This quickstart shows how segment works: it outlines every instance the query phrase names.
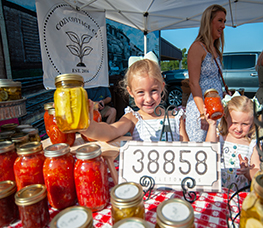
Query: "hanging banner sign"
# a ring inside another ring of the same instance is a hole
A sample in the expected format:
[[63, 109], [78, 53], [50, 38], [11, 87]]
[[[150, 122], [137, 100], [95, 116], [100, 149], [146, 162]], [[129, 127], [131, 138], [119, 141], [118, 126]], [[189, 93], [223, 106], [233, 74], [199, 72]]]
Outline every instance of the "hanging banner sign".
[[221, 178], [220, 155], [219, 151], [220, 147], [220, 143], [212, 143], [206, 142], [202, 143], [188, 142], [167, 142], [163, 141], [157, 142], [123, 141], [120, 150], [119, 177], [119, 183], [126, 182], [133, 182], [140, 183], [141, 176], [148, 176], [153, 178], [155, 183], [155, 188], [164, 187], [172, 188], [176, 190], [182, 191], [181, 183], [185, 178], [189, 177], [195, 180], [195, 187], [190, 190], [212, 192], [221, 192]]
[[36, 5], [40, 40], [41, 46], [42, 62], [44, 74], [43, 77], [44, 85], [46, 89], [55, 89], [55, 77], [60, 74], [66, 74], [71, 73], [81, 75], [84, 79], [85, 83], [83, 87], [88, 88], [102, 86], [109, 87], [108, 70], [107, 47], [105, 12], [88, 12], [84, 10], [77, 10], [62, 0], [36, 0]]

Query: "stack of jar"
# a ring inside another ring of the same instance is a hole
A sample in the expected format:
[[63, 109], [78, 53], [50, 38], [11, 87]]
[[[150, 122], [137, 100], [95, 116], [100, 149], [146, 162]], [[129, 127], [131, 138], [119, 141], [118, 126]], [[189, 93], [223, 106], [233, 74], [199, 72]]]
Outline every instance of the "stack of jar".
[[17, 100], [22, 99], [21, 90], [21, 82], [16, 82], [10, 79], [0, 79], [0, 102], [13, 100]]

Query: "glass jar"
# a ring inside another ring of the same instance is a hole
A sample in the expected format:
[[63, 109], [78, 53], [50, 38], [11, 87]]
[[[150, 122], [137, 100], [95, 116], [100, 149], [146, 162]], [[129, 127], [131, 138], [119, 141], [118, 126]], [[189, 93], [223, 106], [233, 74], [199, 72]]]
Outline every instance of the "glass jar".
[[50, 108], [54, 108], [54, 104], [53, 102], [49, 102], [49, 103], [44, 104], [44, 108], [45, 112], [44, 111], [44, 115], [43, 119], [44, 117], [44, 122], [47, 135], [49, 136], [49, 132], [48, 125], [49, 115], [48, 111]]
[[12, 80], [6, 79], [0, 79], [0, 102], [5, 101], [13, 100], [17, 100], [22, 99], [21, 90], [21, 82], [16, 82]]
[[10, 131], [11, 131], [15, 130], [18, 125], [19, 124], [14, 123], [11, 123], [7, 124], [1, 125], [0, 130], [1, 128], [1, 132]]
[[93, 212], [101, 210], [106, 206], [109, 201], [109, 189], [107, 169], [106, 161], [104, 159], [101, 155], [101, 149], [99, 145], [94, 144], [90, 144], [78, 148], [76, 151], [77, 160], [75, 164], [74, 170], [74, 174], [76, 190], [79, 204], [83, 206], [89, 207]]
[[18, 191], [24, 187], [28, 185], [35, 184], [44, 184], [43, 169], [43, 165], [45, 158], [42, 145], [40, 142], [30, 142], [24, 144], [17, 148], [17, 152], [18, 156], [15, 161], [14, 166], [14, 172]]
[[223, 113], [224, 113], [224, 109], [222, 104], [221, 99], [219, 95], [217, 90], [215, 89], [208, 89], [204, 94], [204, 102], [206, 110], [209, 115], [210, 118], [214, 120], [216, 120], [222, 117]]
[[48, 200], [51, 206], [57, 209], [63, 209], [73, 205], [77, 202], [77, 198], [75, 189], [74, 176], [74, 160], [70, 152], [69, 144], [61, 143], [61, 144], [57, 144], [46, 147], [44, 151], [44, 154], [46, 158], [43, 167], [43, 172], [45, 184], [47, 188], [47, 194]]
[[181, 199], [173, 198], [175, 199], [169, 199], [159, 204], [157, 208], [157, 220], [155, 228], [174, 228], [172, 227], [181, 228], [193, 228], [195, 227], [194, 222], [194, 211], [192, 205], [186, 201]]
[[54, 108], [50, 108], [48, 111], [49, 115], [49, 118], [47, 126], [49, 130], [49, 134], [50, 140], [52, 144], [65, 143], [66, 143], [70, 146], [73, 146], [76, 137], [75, 133], [64, 133], [58, 128], [56, 119], [55, 114], [55, 110]]
[[15, 131], [3, 131], [5, 132], [0, 132], [0, 142], [3, 141], [11, 141], [12, 135], [16, 134], [15, 133]]
[[15, 203], [14, 197], [16, 192], [16, 186], [15, 182], [11, 181], [7, 180], [9, 181], [4, 181], [0, 182], [0, 227], [8, 226], [9, 224], [17, 219], [18, 219], [18, 209], [16, 204]]
[[10, 141], [2, 141], [4, 142], [0, 142], [0, 181], [4, 181], [8, 180], [15, 181], [15, 179], [13, 167], [15, 161], [17, 157], [17, 153], [16, 152], [14, 143], [13, 143]]
[[50, 224], [50, 228], [70, 227], [71, 228], [92, 228], [93, 226], [93, 219], [91, 210], [89, 208], [81, 206], [74, 206], [65, 209], [57, 214], [52, 220]]
[[143, 200], [144, 193], [142, 188], [139, 184], [131, 182], [125, 182], [120, 184], [113, 187], [110, 194], [111, 196], [111, 205], [112, 203], [111, 211], [112, 223], [114, 224], [119, 221], [126, 218], [135, 217], [143, 219], [145, 219], [145, 210]]
[[133, 218], [129, 218], [123, 219], [119, 221], [113, 225], [113, 228], [131, 228], [129, 227], [136, 228], [150, 228], [150, 225], [144, 220], [139, 218], [131, 217]]
[[17, 133], [21, 133], [23, 129], [28, 128], [32, 128], [33, 126], [29, 124], [25, 124], [23, 125], [18, 125], [15, 130], [16, 130]]
[[18, 191], [15, 195], [15, 202], [18, 206], [20, 218], [23, 226], [23, 228], [43, 228], [47, 226], [50, 220], [47, 196], [46, 186], [41, 184], [37, 184], [33, 185], [30, 185], [25, 187]]
[[28, 143], [29, 141], [29, 135], [24, 133], [14, 133], [16, 134], [12, 135], [11, 139], [13, 143], [14, 143], [16, 148], [25, 143]]
[[251, 181], [250, 189], [250, 193], [251, 192], [254, 190], [255, 178], [259, 175], [263, 174], [263, 162], [260, 162], [260, 169], [256, 172]]
[[36, 128], [26, 128], [22, 130], [22, 133], [27, 134], [28, 134], [29, 138], [30, 143], [31, 142], [36, 141], [40, 142], [41, 140], [40, 136], [39, 135], [39, 130]]
[[74, 74], [63, 74], [56, 77], [55, 80], [56, 90], [54, 94], [54, 100], [56, 115], [57, 125], [60, 130], [65, 133], [74, 132], [85, 129], [87, 129], [90, 123], [89, 116], [88, 98], [86, 90], [83, 88], [84, 80], [82, 76]]

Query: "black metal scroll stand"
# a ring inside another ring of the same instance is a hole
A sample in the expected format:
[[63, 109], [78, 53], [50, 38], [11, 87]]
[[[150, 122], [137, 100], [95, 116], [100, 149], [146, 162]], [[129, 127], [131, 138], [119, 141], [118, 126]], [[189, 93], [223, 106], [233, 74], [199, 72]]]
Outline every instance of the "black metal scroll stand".
[[[195, 179], [194, 179], [190, 177], [186, 177], [182, 180], [181, 185], [181, 186], [183, 190], [183, 195], [185, 200], [191, 203], [193, 203], [196, 199], [196, 193], [193, 191], [189, 191], [188, 193], [187, 189], [188, 190], [187, 188], [193, 188], [196, 186], [196, 182]], [[187, 186], [187, 187], [186, 189], [186, 184]], [[188, 181], [190, 180], [191, 182]]]
[[153, 189], [155, 185], [155, 182], [153, 178], [148, 176], [142, 176], [140, 179], [140, 185], [143, 187], [147, 187], [146, 190], [143, 190], [144, 194], [145, 197], [148, 192], [148, 194], [147, 199], [143, 201], [147, 201], [150, 197]]

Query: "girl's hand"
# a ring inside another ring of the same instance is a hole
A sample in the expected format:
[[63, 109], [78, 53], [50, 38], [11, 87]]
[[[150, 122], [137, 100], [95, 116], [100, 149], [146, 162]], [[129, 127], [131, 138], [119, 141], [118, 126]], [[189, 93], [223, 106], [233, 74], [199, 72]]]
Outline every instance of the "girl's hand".
[[205, 118], [208, 124], [211, 125], [216, 125], [217, 121], [215, 120], [213, 120], [209, 118], [209, 114], [207, 112], [206, 114], [206, 109], [204, 105], [204, 111], [203, 109], [205, 117]]
[[254, 163], [253, 165], [249, 165], [248, 162], [248, 158], [246, 157], [244, 157], [244, 160], [240, 154], [238, 156], [240, 163], [240, 169], [237, 169], [237, 175], [242, 175], [242, 174], [250, 181], [251, 179], [250, 174], [250, 170], [254, 168], [255, 167]]

